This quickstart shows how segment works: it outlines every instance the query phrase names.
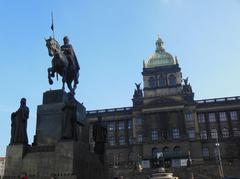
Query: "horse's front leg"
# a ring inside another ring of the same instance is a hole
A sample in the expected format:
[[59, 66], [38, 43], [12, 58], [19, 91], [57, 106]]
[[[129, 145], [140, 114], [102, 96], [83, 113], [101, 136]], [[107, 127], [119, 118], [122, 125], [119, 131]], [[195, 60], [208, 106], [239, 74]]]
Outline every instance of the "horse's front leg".
[[70, 91], [73, 92], [76, 90], [72, 88], [71, 82], [67, 82], [67, 85]]
[[66, 77], [67, 73], [67, 69], [65, 68], [63, 68], [62, 82], [63, 86], [62, 85], [62, 90], [66, 89], [65, 88]]
[[54, 75], [53, 68], [49, 67], [51, 68], [48, 68], [48, 80], [50, 85], [54, 84], [53, 83], [53, 80], [51, 78], [53, 72]]
[[65, 82], [62, 78], [62, 90], [65, 90]]

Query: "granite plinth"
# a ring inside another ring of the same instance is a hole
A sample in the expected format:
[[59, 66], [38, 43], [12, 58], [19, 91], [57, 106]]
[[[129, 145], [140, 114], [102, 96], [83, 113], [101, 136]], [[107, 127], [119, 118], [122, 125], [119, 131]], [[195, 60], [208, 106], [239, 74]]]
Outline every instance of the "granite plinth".
[[43, 93], [43, 104], [61, 103], [63, 103], [67, 101], [68, 99], [67, 93], [63, 90], [49, 90], [51, 91], [47, 91]]
[[[7, 148], [5, 172], [3, 179], [18, 179], [21, 173], [27, 173], [29, 179], [49, 179], [53, 174], [59, 179], [107, 179], [108, 175], [107, 168], [101, 163], [96, 155], [90, 152], [89, 141], [88, 142], [89, 128], [86, 119], [85, 107], [77, 101], [76, 117], [77, 122], [71, 123], [77, 131], [77, 138], [71, 139], [73, 138], [67, 139], [63, 137], [63, 132], [64, 126], [63, 121], [65, 113], [64, 114], [63, 108], [68, 99], [67, 93], [62, 90], [54, 90], [52, 91], [48, 91], [43, 94], [43, 104], [38, 106], [37, 113], [37, 117], [36, 134], [34, 138], [34, 142], [32, 146], [16, 145], [9, 145]], [[72, 121], [72, 118], [68, 119]]]
[[[85, 143], [73, 141], [63, 141], [56, 144], [54, 150], [45, 151], [47, 150], [37, 150], [33, 151], [29, 150], [33, 147], [28, 147], [24, 153], [23, 146], [11, 145], [7, 147], [6, 170], [5, 169], [4, 179], [9, 179], [18, 178], [22, 172], [26, 172], [29, 179], [49, 179], [51, 175], [55, 175], [57, 178], [66, 179], [97, 179], [95, 178], [104, 179], [108, 179], [106, 168], [102, 165], [97, 156], [89, 152], [88, 147]], [[12, 152], [17, 152], [17, 154], [13, 154]]]
[[11, 174], [13, 176], [18, 176], [19, 174], [22, 170], [22, 160], [24, 156], [24, 154], [25, 146], [20, 144], [21, 145], [10, 145], [7, 147], [6, 154], [5, 171], [4, 173], [7, 174]]
[[[68, 99], [67, 94], [67, 93], [62, 90], [50, 90], [52, 91], [48, 91], [43, 94], [43, 104], [38, 106], [37, 111], [37, 122], [35, 139], [34, 144], [37, 145], [53, 145], [59, 142], [62, 138], [63, 122], [62, 122], [64, 118], [64, 111], [62, 110], [64, 106]], [[82, 127], [86, 125], [87, 125], [86, 118], [86, 109], [81, 103], [77, 102], [76, 117], [77, 123], [79, 124], [77, 127], [79, 138], [86, 141], [87, 142], [86, 138], [88, 134], [87, 128]]]

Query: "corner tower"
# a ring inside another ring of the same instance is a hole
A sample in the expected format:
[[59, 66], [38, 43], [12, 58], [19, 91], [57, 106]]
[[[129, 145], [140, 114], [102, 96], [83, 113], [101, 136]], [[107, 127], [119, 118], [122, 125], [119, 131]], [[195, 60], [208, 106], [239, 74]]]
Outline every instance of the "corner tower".
[[193, 95], [190, 84], [186, 81], [186, 83], [182, 84], [183, 79], [182, 78], [181, 67], [180, 69], [176, 56], [175, 58], [169, 53], [165, 51], [162, 40], [159, 36], [156, 42], [156, 49], [154, 53], [148, 59], [143, 62], [143, 73], [142, 71], [144, 86], [144, 105], [148, 105], [150, 103], [154, 103], [158, 101], [166, 103], [173, 102], [181, 102], [181, 103], [185, 100], [193, 100]]

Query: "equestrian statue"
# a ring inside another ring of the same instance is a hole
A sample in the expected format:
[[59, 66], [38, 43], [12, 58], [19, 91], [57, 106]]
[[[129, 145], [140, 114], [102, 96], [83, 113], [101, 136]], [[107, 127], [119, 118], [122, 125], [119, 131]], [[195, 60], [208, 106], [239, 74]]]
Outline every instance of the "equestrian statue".
[[[62, 88], [64, 91], [65, 87], [65, 83], [67, 83], [68, 88], [70, 92], [74, 92], [77, 87], [80, 67], [76, 56], [72, 46], [69, 42], [69, 39], [66, 35], [63, 39], [64, 45], [60, 46], [58, 42], [55, 38], [50, 37], [49, 39], [45, 39], [47, 48], [48, 48], [48, 53], [50, 57], [53, 57], [52, 62], [52, 67], [48, 68], [48, 80], [50, 85], [54, 84], [52, 78], [54, 78], [56, 73], [58, 80], [58, 74], [63, 77], [62, 78]], [[74, 82], [73, 86], [72, 87], [72, 82]]]

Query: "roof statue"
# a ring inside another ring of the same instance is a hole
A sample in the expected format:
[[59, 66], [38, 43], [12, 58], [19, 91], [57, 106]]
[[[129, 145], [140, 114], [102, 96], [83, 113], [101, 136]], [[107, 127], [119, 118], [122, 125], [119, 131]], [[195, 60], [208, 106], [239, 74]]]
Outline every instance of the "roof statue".
[[156, 42], [156, 48], [155, 52], [160, 53], [164, 51], [165, 50], [163, 46], [164, 43], [158, 34], [158, 38]]
[[135, 84], [136, 88], [134, 92], [133, 98], [138, 98], [141, 97], [139, 98], [143, 97], [143, 95], [141, 87], [141, 83], [137, 84], [136, 82]]

